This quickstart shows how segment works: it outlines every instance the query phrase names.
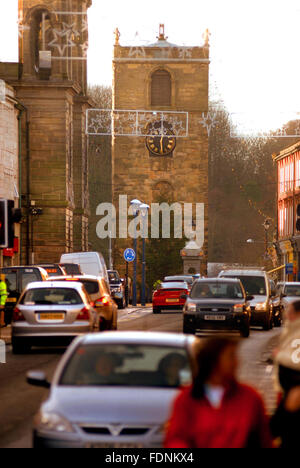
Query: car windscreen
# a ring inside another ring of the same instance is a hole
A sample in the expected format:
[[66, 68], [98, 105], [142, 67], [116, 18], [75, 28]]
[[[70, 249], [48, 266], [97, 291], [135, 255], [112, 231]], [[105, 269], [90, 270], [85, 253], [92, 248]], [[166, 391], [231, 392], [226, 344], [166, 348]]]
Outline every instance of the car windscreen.
[[162, 283], [159, 287], [160, 290], [172, 290], [172, 289], [176, 290], [181, 289], [179, 290], [184, 290], [188, 289], [188, 287], [187, 283], [183, 282], [169, 282], [165, 283]]
[[193, 284], [194, 280], [193, 277], [166, 277], [164, 280], [164, 282], [185, 282], [189, 284], [189, 285]]
[[81, 279], [80, 281], [84, 286], [86, 290], [86, 292], [90, 295], [98, 294], [99, 292], [99, 285], [98, 281], [86, 280]]
[[26, 287], [29, 284], [33, 282], [40, 281], [41, 279], [41, 275], [39, 271], [34, 269], [26, 269], [20, 271], [21, 283], [21, 291], [23, 291]]
[[111, 284], [118, 284], [120, 283], [120, 279], [119, 274], [115, 271], [110, 271], [108, 272], [109, 282]]
[[38, 288], [27, 291], [22, 299], [21, 304], [26, 306], [35, 305], [77, 305], [82, 304], [82, 300], [79, 294], [76, 290], [68, 288]]
[[300, 297], [300, 284], [298, 285], [291, 285], [285, 286], [284, 293], [287, 297]]
[[70, 276], [77, 275], [81, 275], [82, 273], [79, 265], [75, 264], [61, 264], [60, 266], [66, 271], [67, 275], [72, 275]]
[[243, 285], [244, 288], [247, 294], [248, 295], [261, 296], [265, 296], [267, 295], [266, 284], [265, 278], [262, 276], [246, 276], [240, 275], [242, 276], [231, 276], [231, 278], [239, 279]]
[[243, 292], [241, 287], [238, 283], [226, 282], [199, 282], [194, 284], [190, 295], [191, 299], [241, 299], [244, 297]]
[[67, 386], [108, 386], [176, 388], [180, 386], [191, 382], [191, 368], [186, 350], [174, 347], [122, 344], [112, 344], [98, 345], [81, 345], [76, 350], [66, 366], [60, 381], [60, 385]]
[[5, 279], [7, 287], [7, 290], [9, 294], [17, 294], [17, 273], [15, 272], [7, 272], [9, 273], [4, 273], [5, 275]]

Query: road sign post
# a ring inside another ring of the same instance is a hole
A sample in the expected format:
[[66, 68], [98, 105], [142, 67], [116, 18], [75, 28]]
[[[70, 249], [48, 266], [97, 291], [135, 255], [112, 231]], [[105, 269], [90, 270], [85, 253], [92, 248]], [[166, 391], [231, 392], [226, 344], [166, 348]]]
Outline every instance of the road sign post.
[[[124, 258], [126, 262], [126, 285], [125, 289], [126, 303], [128, 307], [129, 301], [129, 284], [128, 286], [129, 280], [129, 263], [136, 262], [136, 253], [134, 249], [129, 248], [124, 251]], [[133, 305], [137, 305], [135, 304], [137, 303], [134, 304], [134, 296], [133, 299]], [[135, 297], [136, 298], [136, 294]], [[136, 303], [136, 299], [135, 300]]]

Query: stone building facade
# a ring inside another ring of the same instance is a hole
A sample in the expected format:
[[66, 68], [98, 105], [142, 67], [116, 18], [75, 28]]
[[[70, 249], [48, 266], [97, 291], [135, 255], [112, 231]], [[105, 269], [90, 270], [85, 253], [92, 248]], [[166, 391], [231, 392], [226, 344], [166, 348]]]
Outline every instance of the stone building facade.
[[[88, 39], [87, 10], [91, 4], [91, 0], [19, 0], [19, 63], [0, 68], [0, 79], [3, 71], [6, 79], [15, 90], [17, 98], [23, 107], [22, 130], [22, 204], [25, 220], [22, 236], [23, 242], [23, 262], [57, 262], [63, 252], [88, 250], [88, 225], [89, 211], [87, 138], [85, 134], [85, 111], [90, 106], [87, 96], [87, 55]], [[42, 214], [35, 216], [37, 208], [42, 209]]]
[[[15, 106], [15, 93], [13, 88], [3, 81], [0, 84], [0, 198], [15, 201], [15, 207], [18, 207], [20, 202], [19, 195], [20, 186], [19, 183], [19, 155], [18, 140], [19, 142], [18, 119], [19, 113]], [[19, 243], [14, 250], [0, 250], [0, 265], [5, 265], [18, 264], [19, 260]], [[20, 225], [15, 225], [15, 235], [19, 240], [20, 234]]]
[[[208, 33], [203, 47], [183, 47], [168, 43], [162, 24], [157, 43], [143, 47], [122, 47], [119, 42], [120, 35], [117, 30], [113, 62], [113, 110], [133, 110], [166, 112], [166, 133], [174, 135], [170, 138], [150, 138], [135, 136], [119, 136], [113, 133], [112, 149], [113, 171], [113, 193], [115, 206], [118, 206], [119, 195], [127, 195], [129, 200], [138, 199], [147, 204], [162, 200], [184, 203], [205, 203], [205, 240], [200, 272], [205, 273], [207, 268], [208, 180], [208, 134], [206, 128], [200, 123], [202, 116], [208, 113], [209, 67], [209, 52]], [[177, 112], [186, 112], [188, 117], [187, 136], [180, 138], [173, 138], [175, 133], [174, 125], [168, 126], [168, 112], [172, 112], [173, 124]], [[116, 267], [123, 268], [122, 254], [124, 247], [130, 246], [131, 240], [117, 240], [115, 246], [115, 257]], [[151, 132], [146, 125], [144, 132]]]

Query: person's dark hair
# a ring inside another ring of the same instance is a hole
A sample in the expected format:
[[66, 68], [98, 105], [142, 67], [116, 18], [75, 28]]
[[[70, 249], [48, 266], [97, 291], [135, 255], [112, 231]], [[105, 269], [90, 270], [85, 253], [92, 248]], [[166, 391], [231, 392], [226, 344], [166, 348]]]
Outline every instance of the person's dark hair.
[[238, 346], [238, 340], [224, 337], [217, 337], [215, 338], [210, 338], [205, 340], [200, 343], [199, 347], [196, 351], [196, 366], [197, 366], [193, 382], [192, 391], [192, 396], [197, 399], [201, 399], [204, 395], [204, 386], [213, 373], [217, 366], [221, 355], [226, 348], [232, 346]]
[[296, 313], [299, 314], [300, 314], [300, 300], [296, 300], [298, 301], [294, 301], [292, 304], [294, 308]]
[[158, 367], [158, 371], [161, 373], [165, 373], [167, 367], [171, 364], [174, 359], [180, 360], [182, 369], [186, 366], [187, 362], [187, 360], [182, 354], [176, 353], [170, 353], [161, 360]]

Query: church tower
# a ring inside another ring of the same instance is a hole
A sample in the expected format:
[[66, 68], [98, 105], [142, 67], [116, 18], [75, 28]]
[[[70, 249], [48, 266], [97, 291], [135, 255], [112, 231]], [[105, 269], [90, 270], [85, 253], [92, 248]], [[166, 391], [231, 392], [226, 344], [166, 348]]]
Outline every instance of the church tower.
[[26, 107], [27, 123], [23, 117], [22, 205], [26, 214], [23, 232], [23, 259], [30, 262], [58, 262], [62, 252], [83, 251], [88, 250], [88, 221], [89, 211], [87, 141], [85, 133], [85, 112], [89, 105], [87, 95], [87, 71], [88, 25], [87, 12], [92, 0], [19, 0], [19, 79], [12, 83], [16, 90], [18, 99]]
[[[202, 251], [201, 273], [205, 274], [207, 265], [208, 205], [208, 133], [205, 123], [208, 113], [209, 73], [209, 32], [204, 33], [204, 46], [189, 47], [172, 44], [165, 35], [164, 25], [160, 25], [159, 35], [155, 43], [145, 46], [121, 46], [120, 41], [120, 34], [117, 29], [113, 63], [113, 107], [116, 115], [127, 115], [129, 121], [134, 115], [135, 134], [129, 134], [129, 129], [122, 135], [118, 129], [113, 134], [113, 176], [114, 204], [118, 205], [119, 195], [127, 195], [129, 200], [138, 199], [149, 205], [162, 200], [182, 203], [205, 204], [205, 239]], [[121, 259], [122, 252], [128, 240], [123, 245], [119, 239], [116, 244], [117, 257]]]

